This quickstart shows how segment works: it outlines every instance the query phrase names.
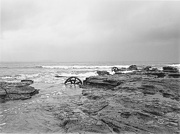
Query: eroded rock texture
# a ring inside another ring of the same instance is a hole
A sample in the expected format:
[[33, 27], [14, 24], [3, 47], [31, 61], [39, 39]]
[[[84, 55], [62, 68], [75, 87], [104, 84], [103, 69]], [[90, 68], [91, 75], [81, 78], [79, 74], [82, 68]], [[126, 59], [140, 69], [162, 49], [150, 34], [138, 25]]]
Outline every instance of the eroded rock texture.
[[58, 113], [55, 113], [55, 117], [59, 119], [60, 125], [67, 132], [82, 132], [105, 133], [119, 133], [126, 134], [130, 133], [147, 134], [158, 134], [163, 133], [172, 134], [177, 133], [180, 129], [180, 86], [180, 79], [178, 78], [163, 77], [163, 78], [152, 75], [146, 74], [146, 72], [137, 72], [139, 73], [121, 74], [114, 74], [116, 75], [89, 77], [84, 82], [82, 95], [71, 98], [71, 103], [63, 103], [59, 105]]
[[34, 82], [27, 81], [23, 81], [21, 82], [14, 83], [4, 82], [0, 82], [0, 98], [2, 102], [10, 100], [21, 100], [30, 99], [31, 97], [32, 96], [38, 93], [40, 91], [38, 90], [33, 87], [30, 86], [28, 86]]

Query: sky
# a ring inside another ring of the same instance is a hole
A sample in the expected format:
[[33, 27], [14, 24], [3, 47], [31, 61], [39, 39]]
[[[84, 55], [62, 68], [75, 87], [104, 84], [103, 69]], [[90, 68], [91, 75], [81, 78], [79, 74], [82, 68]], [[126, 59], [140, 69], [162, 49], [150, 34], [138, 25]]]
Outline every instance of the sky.
[[37, 62], [41, 61], [64, 62], [102, 62], [137, 61], [176, 62], [180, 62], [180, 1], [133, 1], [111, 0], [0, 0], [0, 25], [0, 30], [1, 34], [0, 39], [0, 62]]

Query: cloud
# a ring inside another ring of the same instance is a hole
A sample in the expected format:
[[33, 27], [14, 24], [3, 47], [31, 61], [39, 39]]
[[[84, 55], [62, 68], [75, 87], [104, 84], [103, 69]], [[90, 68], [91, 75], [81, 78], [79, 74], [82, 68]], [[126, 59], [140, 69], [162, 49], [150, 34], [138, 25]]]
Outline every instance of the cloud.
[[[93, 9], [93, 14], [91, 18], [91, 23], [95, 28], [104, 32], [109, 31], [107, 32], [111, 32], [111, 35], [118, 38], [123, 41], [132, 40], [132, 41], [137, 40], [144, 41], [164, 40], [168, 40], [173, 38], [177, 39], [179, 38], [180, 26], [180, 14], [179, 16], [180, 9], [177, 7], [180, 6], [180, 2], [167, 2], [169, 1], [163, 2], [128, 2], [119, 2], [117, 1], [113, 2], [109, 2], [101, 5], [101, 7], [97, 7], [97, 9]], [[98, 11], [97, 13], [95, 12]]]
[[[61, 0], [2, 0], [1, 24], [2, 40], [2, 56], [4, 61], [19, 61], [50, 60], [52, 59], [56, 61], [90, 61], [88, 60], [95, 61], [112, 60], [116, 61], [123, 60], [164, 60], [177, 61], [179, 51], [180, 28], [180, 18], [179, 11], [180, 2], [160, 1], [156, 2], [152, 1], [147, 2], [137, 1], [101, 0], [71, 0], [67, 1]], [[170, 49], [172, 54], [166, 55]], [[159, 52], [156, 50], [162, 48]]]
[[37, 14], [37, 10], [38, 10], [34, 2], [34, 0], [25, 0], [27, 1], [19, 0], [2, 0], [1, 5], [1, 19], [2, 33], [3, 31], [12, 30], [16, 30], [24, 28], [24, 25], [27, 23], [26, 20], [32, 17]]

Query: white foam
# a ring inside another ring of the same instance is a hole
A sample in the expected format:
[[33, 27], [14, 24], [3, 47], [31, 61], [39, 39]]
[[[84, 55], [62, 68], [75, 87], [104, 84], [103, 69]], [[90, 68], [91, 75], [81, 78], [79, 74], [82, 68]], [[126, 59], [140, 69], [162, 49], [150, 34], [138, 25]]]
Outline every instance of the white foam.
[[167, 66], [170, 66], [178, 68], [179, 72], [180, 70], [180, 64], [172, 64]]
[[171, 64], [173, 65], [168, 65], [171, 66], [180, 68], [180, 64]]
[[6, 124], [7, 123], [4, 123], [0, 124], [0, 126], [2, 126]]
[[120, 65], [106, 66], [78, 66], [74, 65], [76, 66], [42, 66], [42, 68], [57, 69], [110, 69], [115, 66], [116, 67], [120, 68], [125, 67], [126, 68], [130, 66], [128, 65]]
[[16, 79], [30, 79], [35, 78], [40, 76], [40, 74], [38, 73], [34, 74], [20, 74], [15, 76]]
[[[34, 83], [44, 83], [51, 84], [60, 83], [64, 82], [65, 78], [58, 78], [54, 76], [70, 77], [73, 76], [78, 77], [81, 79], [83, 79], [87, 77], [93, 76], [97, 76], [97, 70], [106, 71], [107, 71], [111, 74], [113, 74], [113, 71], [112, 73], [111, 68], [115, 66], [119, 68], [123, 68], [122, 67], [126, 68], [129, 66], [127, 65], [114, 65], [112, 66], [42, 66], [45, 68], [49, 68], [49, 70], [48, 70], [44, 72], [44, 71], [40, 73], [28, 74], [23, 74], [8, 76], [6, 75], [3, 80], [4, 81], [18, 82], [21, 80], [26, 79], [30, 79], [34, 81]], [[58, 71], [53, 68], [67, 69], [66, 71], [64, 70], [58, 70]]]
[[70, 77], [73, 76], [79, 77], [77, 76], [82, 77], [96, 76], [98, 74], [95, 72], [88, 72], [86, 73], [81, 73], [77, 74], [73, 73], [61, 73], [60, 76]]
[[135, 72], [133, 70], [131, 71], [122, 71], [122, 73], [130, 73]]
[[8, 76], [2, 76], [1, 79], [6, 80], [13, 82], [19, 82], [19, 80], [26, 79], [32, 79], [40, 77], [40, 76], [39, 72], [37, 75], [37, 73], [35, 74], [23, 74]]
[[14, 77], [10, 76], [4, 76], [0, 78], [4, 79], [12, 79]]

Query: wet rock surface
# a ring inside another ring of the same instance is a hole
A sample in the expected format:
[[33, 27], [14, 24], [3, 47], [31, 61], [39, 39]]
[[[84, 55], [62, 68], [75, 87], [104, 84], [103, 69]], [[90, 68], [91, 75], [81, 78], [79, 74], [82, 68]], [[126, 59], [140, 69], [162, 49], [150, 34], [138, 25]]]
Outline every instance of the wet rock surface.
[[33, 87], [30, 86], [28, 86], [34, 82], [29, 80], [24, 80], [21, 82], [14, 83], [6, 82], [0, 82], [0, 97], [2, 102], [10, 100], [21, 100], [30, 99], [31, 97], [32, 96], [38, 93], [40, 91], [38, 90]]
[[[58, 102], [51, 104], [47, 105], [44, 101], [40, 106], [55, 119], [57, 122], [56, 126], [63, 129], [64, 133], [105, 133], [136, 134], [177, 134], [180, 130], [180, 78], [169, 75], [179, 73], [166, 72], [156, 69], [152, 69], [152, 67], [147, 67], [146, 69], [136, 70], [130, 73], [117, 73], [113, 75], [103, 75], [86, 78], [81, 86], [82, 90], [81, 94], [71, 95], [71, 91], [67, 92], [66, 95], [58, 97]], [[28, 85], [31, 81], [23, 81], [25, 82], [11, 83], [1, 82], [0, 97], [3, 100], [28, 99], [39, 91]], [[52, 101], [49, 97], [48, 101]], [[47, 126], [47, 122], [43, 125]]]
[[174, 73], [178, 73], [179, 72], [177, 68], [175, 67], [170, 66], [167, 66], [163, 67], [163, 69], [164, 72]]
[[119, 74], [102, 76], [90, 77], [85, 80], [82, 87], [83, 88], [82, 95], [72, 96], [68, 99], [71, 101], [64, 101], [64, 103], [61, 102], [57, 107], [57, 112], [54, 113], [55, 118], [57, 118], [59, 122], [59, 126], [63, 128], [67, 132], [76, 132], [105, 133], [123, 133], [154, 134], [161, 134], [159, 133], [173, 134], [177, 133], [180, 129], [179, 125], [180, 123], [180, 78], [159, 77], [152, 75], [146, 74], [147, 70], [146, 72], [141, 71], [137, 73], [123, 74]]
[[127, 72], [132, 74], [136, 73], [134, 74], [139, 74], [143, 75], [142, 74], [150, 76], [154, 76], [160, 78], [168, 77], [169, 78], [180, 78], [180, 74], [179, 70], [176, 67], [170, 66], [161, 67], [163, 68], [160, 70], [158, 68], [150, 66], [140, 67], [139, 67], [135, 65], [132, 65], [127, 68], [122, 68], [124, 69], [118, 68], [116, 68], [115, 74], [125, 74], [122, 72], [127, 71], [125, 72], [129, 71], [133, 71], [131, 72]]
[[97, 71], [97, 74], [100, 76], [106, 75], [110, 75], [111, 74], [107, 71]]
[[132, 65], [128, 67], [128, 70], [138, 70], [137, 66], [136, 65]]

